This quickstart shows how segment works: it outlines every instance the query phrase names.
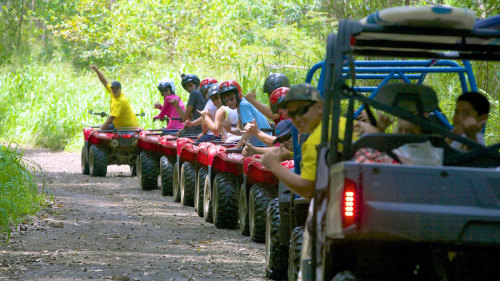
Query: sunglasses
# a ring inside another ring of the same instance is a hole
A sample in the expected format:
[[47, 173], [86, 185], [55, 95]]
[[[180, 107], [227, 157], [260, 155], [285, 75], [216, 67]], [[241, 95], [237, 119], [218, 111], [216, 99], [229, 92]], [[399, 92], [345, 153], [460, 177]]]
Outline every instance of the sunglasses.
[[315, 104], [317, 103], [315, 102], [313, 102], [309, 104], [304, 106], [300, 107], [294, 111], [293, 112], [289, 110], [288, 112], [288, 116], [293, 119], [294, 118], [297, 116], [301, 116], [308, 112], [309, 108]]
[[290, 140], [292, 136], [291, 132], [289, 133], [287, 133], [287, 134], [275, 139], [273, 142], [273, 144], [280, 143], [284, 143], [289, 140]]

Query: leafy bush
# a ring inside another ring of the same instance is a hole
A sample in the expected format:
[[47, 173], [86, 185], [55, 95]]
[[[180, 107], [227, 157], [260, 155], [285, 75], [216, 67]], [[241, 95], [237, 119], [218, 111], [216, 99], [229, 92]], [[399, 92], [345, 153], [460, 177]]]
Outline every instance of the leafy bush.
[[42, 190], [38, 191], [34, 175], [35, 169], [34, 167], [25, 163], [20, 152], [17, 152], [17, 147], [10, 145], [0, 145], [0, 235], [5, 236], [7, 243], [10, 237], [11, 223], [17, 225], [24, 216], [36, 213], [44, 203], [44, 184]]

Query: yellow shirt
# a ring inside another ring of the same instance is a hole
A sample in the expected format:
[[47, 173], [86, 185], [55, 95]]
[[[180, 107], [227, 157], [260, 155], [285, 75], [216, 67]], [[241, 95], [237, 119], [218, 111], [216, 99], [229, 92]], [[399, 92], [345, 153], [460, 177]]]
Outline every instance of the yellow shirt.
[[109, 82], [106, 87], [107, 91], [111, 94], [110, 109], [110, 116], [115, 117], [113, 123], [116, 128], [137, 128], [137, 119], [135, 114], [127, 98], [123, 93], [116, 99], [113, 94]]
[[[321, 140], [322, 121], [318, 125], [303, 144], [301, 148], [302, 150], [301, 171], [300, 175], [302, 179], [312, 181], [316, 181], [317, 153], [316, 147], [320, 144]], [[339, 140], [342, 141], [345, 133], [346, 118], [340, 116], [339, 129]], [[339, 145], [339, 150], [343, 150], [343, 146], [341, 142]], [[328, 136], [330, 139], [330, 130]], [[353, 135], [353, 140], [355, 137]]]

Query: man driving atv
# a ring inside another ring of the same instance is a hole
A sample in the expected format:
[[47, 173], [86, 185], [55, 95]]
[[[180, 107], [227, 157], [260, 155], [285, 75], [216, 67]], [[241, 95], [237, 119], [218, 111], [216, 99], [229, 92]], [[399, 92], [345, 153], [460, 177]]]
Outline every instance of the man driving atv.
[[122, 128], [137, 128], [137, 119], [135, 114], [127, 98], [121, 91], [121, 85], [119, 81], [114, 81], [110, 84], [104, 76], [98, 69], [94, 64], [89, 67], [95, 71], [99, 79], [106, 89], [111, 95], [110, 106], [110, 113], [108, 118], [105, 122], [100, 128], [102, 130], [110, 130]]

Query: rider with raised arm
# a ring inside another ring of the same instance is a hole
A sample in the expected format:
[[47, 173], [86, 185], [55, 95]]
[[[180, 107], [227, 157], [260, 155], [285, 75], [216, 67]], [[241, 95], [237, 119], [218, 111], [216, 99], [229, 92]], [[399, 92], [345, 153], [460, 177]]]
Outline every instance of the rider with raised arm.
[[121, 91], [121, 86], [120, 82], [116, 81], [109, 83], [102, 73], [98, 69], [94, 64], [89, 67], [95, 71], [99, 79], [106, 89], [111, 95], [110, 106], [110, 114], [108, 118], [105, 122], [100, 128], [102, 130], [108, 130], [124, 128], [137, 128], [137, 119], [135, 114], [127, 98]]

